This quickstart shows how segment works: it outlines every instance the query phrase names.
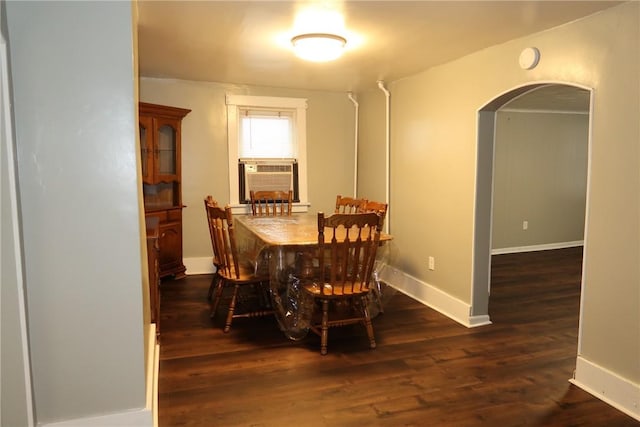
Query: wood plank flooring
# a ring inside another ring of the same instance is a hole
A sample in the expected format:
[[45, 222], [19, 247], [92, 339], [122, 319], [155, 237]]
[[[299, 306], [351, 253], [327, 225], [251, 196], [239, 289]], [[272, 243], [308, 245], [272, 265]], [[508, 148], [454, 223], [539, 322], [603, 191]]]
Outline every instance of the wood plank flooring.
[[569, 383], [576, 357], [582, 248], [549, 251], [494, 256], [490, 305], [492, 325], [468, 329], [398, 292], [390, 299], [384, 313], [373, 320], [378, 347], [375, 351], [368, 348], [365, 330], [359, 326], [331, 329], [329, 337], [329, 355], [319, 355], [319, 337], [311, 335], [299, 342], [288, 341], [279, 330], [273, 318], [235, 319], [230, 333], [223, 334], [221, 319], [210, 320], [206, 296], [211, 276], [190, 276], [180, 281], [165, 281], [162, 285], [162, 332], [159, 389], [159, 426], [340, 426], [639, 426], [638, 422]]

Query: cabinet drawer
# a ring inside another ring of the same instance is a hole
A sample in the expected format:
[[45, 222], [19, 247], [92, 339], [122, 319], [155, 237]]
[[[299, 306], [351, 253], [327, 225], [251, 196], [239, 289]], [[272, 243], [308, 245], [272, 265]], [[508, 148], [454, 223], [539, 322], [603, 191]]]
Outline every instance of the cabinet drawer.
[[162, 223], [166, 222], [166, 211], [159, 211], [151, 213], [146, 213], [145, 216], [147, 218], [157, 218], [160, 223]]
[[181, 220], [181, 209], [175, 209], [173, 210], [169, 210], [165, 213], [167, 213], [167, 220], [168, 222], [179, 221]]
[[145, 217], [154, 217], [158, 218], [159, 222], [163, 224], [175, 222], [181, 222], [182, 213], [180, 209], [173, 209], [171, 210], [161, 211], [157, 211], [146, 213]]

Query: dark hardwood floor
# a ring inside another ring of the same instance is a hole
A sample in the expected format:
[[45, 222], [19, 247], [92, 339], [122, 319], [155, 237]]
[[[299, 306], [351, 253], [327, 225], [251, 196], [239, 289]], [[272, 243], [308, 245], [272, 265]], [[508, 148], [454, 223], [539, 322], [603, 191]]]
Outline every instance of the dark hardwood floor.
[[581, 248], [494, 256], [490, 308], [492, 325], [468, 329], [398, 292], [390, 299], [384, 313], [373, 320], [378, 346], [374, 351], [369, 349], [364, 328], [358, 326], [332, 329], [329, 336], [329, 355], [319, 355], [319, 337], [311, 335], [299, 342], [288, 341], [278, 329], [273, 318], [235, 319], [230, 333], [223, 334], [221, 319], [211, 322], [206, 294], [211, 276], [192, 276], [180, 281], [167, 281], [162, 284], [162, 334], [159, 385], [159, 425], [165, 426], [500, 426], [639, 426], [636, 421], [569, 383], [576, 357], [581, 266]]

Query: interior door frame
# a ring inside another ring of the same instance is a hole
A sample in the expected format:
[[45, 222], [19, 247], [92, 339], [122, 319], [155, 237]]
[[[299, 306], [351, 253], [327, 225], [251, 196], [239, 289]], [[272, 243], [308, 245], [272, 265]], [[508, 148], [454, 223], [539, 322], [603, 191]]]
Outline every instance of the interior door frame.
[[510, 101], [542, 86], [555, 85], [562, 85], [590, 91], [590, 99], [588, 129], [588, 147], [586, 200], [583, 259], [578, 339], [578, 355], [581, 351], [583, 308], [583, 302], [585, 291], [584, 274], [588, 240], [588, 225], [590, 198], [592, 134], [594, 95], [594, 89], [574, 82], [556, 81], [535, 81], [526, 83], [510, 89], [496, 96], [477, 110], [476, 181], [474, 211], [471, 310], [470, 316], [478, 318], [485, 318], [490, 322], [488, 309], [490, 288], [492, 233], [493, 211], [493, 184], [495, 153], [495, 140], [496, 114], [499, 109]]
[[[0, 282], [0, 313], [2, 320], [2, 330], [0, 334], [0, 347], [2, 347], [2, 360], [0, 364], [0, 420], [31, 427], [35, 426], [35, 421], [27, 321], [26, 311], [25, 284], [22, 255], [22, 245], [16, 168], [15, 141], [13, 133], [13, 118], [11, 104], [9, 61], [6, 39], [6, 12], [3, 1], [0, 5], [0, 130], [0, 204], [1, 210], [0, 221], [2, 225], [0, 259], [2, 278]], [[9, 369], [2, 370], [2, 366]]]

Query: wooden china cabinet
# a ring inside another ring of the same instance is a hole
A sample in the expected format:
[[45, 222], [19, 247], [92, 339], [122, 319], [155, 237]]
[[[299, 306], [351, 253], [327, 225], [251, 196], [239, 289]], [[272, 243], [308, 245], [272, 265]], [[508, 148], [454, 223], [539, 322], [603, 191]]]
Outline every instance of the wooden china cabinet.
[[160, 278], [171, 276], [183, 279], [186, 269], [183, 263], [182, 226], [182, 210], [181, 181], [181, 120], [192, 110], [146, 103], [139, 103], [139, 124], [145, 217], [157, 217], [159, 224], [159, 244], [158, 262]]

